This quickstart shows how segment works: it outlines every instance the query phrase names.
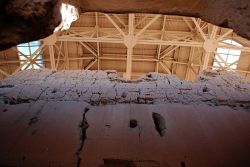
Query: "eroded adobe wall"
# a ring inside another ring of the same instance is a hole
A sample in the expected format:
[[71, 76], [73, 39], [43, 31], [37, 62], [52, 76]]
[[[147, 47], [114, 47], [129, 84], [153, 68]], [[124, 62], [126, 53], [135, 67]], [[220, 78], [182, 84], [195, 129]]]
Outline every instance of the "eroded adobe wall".
[[148, 74], [136, 81], [127, 81], [118, 77], [114, 71], [70, 71], [54, 72], [50, 70], [27, 70], [18, 73], [0, 82], [0, 166], [23, 166], [32, 167], [36, 166], [67, 167], [108, 167], [112, 166], [119, 167], [123, 166], [138, 167], [172, 167], [176, 166], [209, 167], [214, 166], [249, 167], [250, 139], [250, 83], [236, 73], [220, 71], [212, 71], [208, 70], [201, 74], [197, 83], [191, 83], [181, 80], [174, 76], [152, 73]]
[[147, 104], [177, 103], [186, 104], [203, 104], [216, 106], [221, 105], [225, 105], [234, 108], [240, 108], [250, 110], [250, 83], [238, 74], [231, 72], [206, 70], [200, 75], [197, 83], [192, 83], [182, 80], [175, 76], [155, 73], [150, 73], [138, 80], [131, 81], [127, 81], [117, 76], [116, 71], [85, 71], [81, 70], [77, 71], [69, 71], [53, 72], [52, 70], [33, 70], [23, 71], [0, 82], [0, 102], [13, 105], [21, 103], [27, 103], [38, 100], [57, 101], [82, 101], [94, 105], [119, 104], [124, 103]]

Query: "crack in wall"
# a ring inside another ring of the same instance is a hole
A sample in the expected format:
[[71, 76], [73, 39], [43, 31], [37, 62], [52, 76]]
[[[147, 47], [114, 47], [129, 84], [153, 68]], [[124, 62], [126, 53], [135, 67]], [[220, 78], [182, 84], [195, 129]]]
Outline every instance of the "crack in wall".
[[30, 103], [32, 101], [37, 101], [34, 99], [29, 99], [31, 98], [25, 99], [17, 97], [19, 98], [17, 98], [11, 97], [13, 98], [9, 97], [4, 97], [4, 99], [3, 99], [5, 104], [14, 105], [26, 103]]
[[0, 88], [13, 88], [15, 86], [13, 85], [0, 85]]
[[38, 110], [32, 118], [30, 118], [28, 125], [29, 126], [31, 126], [39, 121], [39, 117], [47, 103], [46, 101]]
[[81, 160], [82, 160], [80, 156], [81, 153], [83, 149], [85, 140], [86, 140], [87, 136], [86, 137], [86, 132], [89, 126], [89, 125], [86, 119], [86, 114], [89, 110], [89, 108], [85, 108], [84, 112], [82, 116], [82, 119], [79, 125], [80, 141], [80, 143], [79, 148], [78, 148], [76, 153], [77, 159], [76, 167], [80, 167], [81, 165]]
[[104, 158], [103, 160], [103, 164], [97, 167], [161, 167], [161, 165], [158, 161], [154, 160], [138, 160], [122, 159], [108, 158]]
[[136, 119], [131, 119], [129, 122], [129, 127], [133, 129], [134, 128], [138, 128], [138, 137], [140, 142], [141, 138], [141, 127]]

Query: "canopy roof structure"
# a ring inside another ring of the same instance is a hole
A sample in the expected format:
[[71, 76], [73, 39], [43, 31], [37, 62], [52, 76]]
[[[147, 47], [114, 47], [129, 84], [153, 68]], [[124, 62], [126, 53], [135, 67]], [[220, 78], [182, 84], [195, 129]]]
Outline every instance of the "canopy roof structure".
[[[43, 62], [42, 67], [50, 68], [54, 70], [72, 70], [76, 69], [97, 70], [117, 70], [120, 75], [128, 79], [138, 78], [143, 74], [150, 72], [157, 72], [176, 75], [182, 79], [191, 81], [195, 81], [199, 72], [208, 68], [238, 71], [248, 79], [250, 78], [250, 41], [243, 38], [235, 34], [233, 30], [219, 27], [200, 20], [202, 19], [180, 16], [175, 16], [156, 14], [131, 13], [127, 14], [110, 14], [92, 12], [81, 14], [76, 22], [72, 23], [70, 29], [56, 32], [46, 39], [42, 39], [40, 47], [30, 55], [26, 55], [27, 59], [20, 59], [19, 56], [25, 55], [16, 47], [0, 52], [0, 68], [1, 78], [17, 72], [24, 69], [23, 66], [30, 67], [26, 64], [35, 64]], [[226, 53], [219, 53], [217, 48], [231, 52], [240, 52], [239, 59], [232, 59], [229, 61], [224, 58]], [[240, 45], [224, 42], [228, 40], [234, 41]]]

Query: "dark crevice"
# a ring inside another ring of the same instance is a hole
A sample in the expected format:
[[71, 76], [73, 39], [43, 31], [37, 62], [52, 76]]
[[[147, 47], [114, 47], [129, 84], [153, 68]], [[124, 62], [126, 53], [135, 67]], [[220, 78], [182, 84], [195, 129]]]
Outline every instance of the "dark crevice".
[[114, 159], [110, 158], [105, 158], [107, 159], [103, 159], [104, 163], [103, 165], [99, 166], [100, 167], [136, 167], [136, 164], [131, 160]]
[[216, 99], [209, 99], [207, 100], [202, 100], [200, 101], [209, 104], [207, 105], [214, 106], [227, 106], [233, 109], [243, 109], [247, 111], [250, 111], [249, 108], [250, 110], [250, 102], [249, 100], [243, 101], [236, 100], [232, 100]]
[[121, 96], [122, 98], [126, 98], [127, 97], [127, 93], [125, 92], [123, 92]]
[[152, 74], [148, 74], [146, 75], [148, 78], [152, 78]]
[[98, 167], [161, 167], [161, 165], [158, 161], [152, 160], [136, 160], [122, 159], [108, 158], [104, 158], [103, 160], [103, 164]]
[[207, 87], [203, 87], [202, 91], [205, 93], [206, 92], [208, 92], [208, 88]]
[[137, 120], [133, 119], [131, 119], [129, 123], [129, 127], [131, 128], [135, 128], [139, 125], [138, 124]]
[[47, 87], [43, 90], [42, 90], [38, 97], [37, 96], [36, 100], [39, 100], [42, 94], [47, 91], [48, 88], [49, 90], [49, 87]]
[[141, 139], [141, 128], [142, 127], [138, 126], [138, 135], [140, 141]]
[[31, 126], [39, 121], [39, 116], [41, 113], [46, 104], [45, 102], [38, 110], [34, 115], [32, 118], [30, 118], [28, 125]]
[[140, 141], [141, 138], [141, 129], [140, 125], [139, 125], [137, 120], [135, 119], [131, 119], [129, 123], [129, 126], [131, 129], [139, 127], [138, 128], [138, 135]]
[[1, 85], [0, 88], [13, 88], [15, 86], [13, 85]]
[[180, 163], [181, 167], [186, 167], [186, 165], [184, 161], [181, 161]]
[[53, 93], [53, 94], [57, 92], [56, 89], [53, 89], [51, 93]]
[[4, 97], [4, 102], [5, 104], [14, 105], [26, 103], [30, 103], [30, 102], [35, 100], [33, 99], [29, 99], [15, 98], [6, 97], [5, 99]]
[[165, 134], [166, 126], [166, 125], [164, 117], [157, 113], [153, 112], [152, 115], [153, 120], [155, 125], [156, 130], [159, 134], [162, 138]]
[[77, 162], [76, 166], [79, 167], [80, 167], [81, 161], [82, 160], [80, 156], [81, 153], [84, 145], [85, 140], [87, 136], [86, 135], [87, 127], [88, 129], [89, 125], [86, 119], [86, 114], [89, 110], [89, 108], [85, 108], [84, 112], [82, 116], [82, 120], [79, 125], [80, 141], [80, 145], [76, 153], [77, 158]]
[[107, 128], [111, 128], [111, 125], [107, 124], [104, 126]]
[[32, 117], [29, 121], [28, 125], [31, 126], [39, 121], [39, 119], [36, 115], [35, 117]]

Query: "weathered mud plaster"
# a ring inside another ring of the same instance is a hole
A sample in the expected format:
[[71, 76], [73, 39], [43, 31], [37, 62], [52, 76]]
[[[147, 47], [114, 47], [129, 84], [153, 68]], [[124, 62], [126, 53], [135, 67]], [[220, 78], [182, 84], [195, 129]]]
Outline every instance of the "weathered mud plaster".
[[151, 104], [171, 103], [194, 104], [221, 105], [226, 105], [235, 108], [239, 107], [250, 111], [250, 83], [238, 74], [233, 72], [207, 70], [200, 74], [196, 83], [192, 83], [182, 80], [175, 76], [155, 73], [150, 73], [137, 80], [131, 81], [124, 80], [123, 78], [118, 77], [116, 71], [67, 71], [55, 72], [45, 69], [43, 70], [33, 70], [23, 71], [0, 82], [0, 100], [5, 103], [11, 105], [40, 100], [55, 101], [83, 101], [92, 105], [118, 104], [122, 103]]
[[[250, 163], [248, 156], [250, 152], [250, 147], [249, 143], [250, 135], [249, 131], [250, 127], [250, 112], [240, 111], [236, 112], [228, 107], [222, 106], [193, 105], [173, 104], [152, 105], [138, 104], [121, 104], [117, 105], [109, 105], [96, 107], [89, 111], [86, 117], [90, 126], [87, 130], [87, 136], [81, 156], [81, 167], [123, 167], [127, 166], [132, 167], [181, 167], [185, 164], [186, 167], [211, 167], [228, 166], [235, 167], [239, 166], [244, 167], [248, 167]], [[166, 127], [164, 135], [160, 135], [155, 128], [155, 124], [151, 114], [157, 113], [165, 123]], [[139, 127], [131, 129], [128, 125], [130, 119], [137, 120]]]
[[[39, 100], [35, 102], [12, 105], [0, 104], [0, 166], [13, 166], [18, 167], [22, 166], [29, 167], [33, 167], [37, 166], [44, 167], [48, 166], [55, 167], [61, 166], [62, 167], [76, 167], [78, 159], [77, 153], [82, 144], [82, 140], [81, 136], [82, 130], [79, 126], [82, 122], [84, 110], [88, 105], [87, 103], [70, 101], [65, 102], [51, 101], [53, 102]], [[5, 109], [5, 113], [1, 111]]]
[[118, 77], [116, 71], [64, 71], [58, 72], [45, 69], [41, 70], [28, 70], [20, 72], [0, 82], [0, 166], [19, 166], [32, 167], [36, 166], [47, 167], [108, 167], [112, 166], [119, 167], [127, 166], [138, 167], [175, 167], [179, 166], [206, 167], [217, 166], [248, 167], [250, 163], [249, 159], [250, 123], [250, 83], [236, 73], [223, 71], [205, 71], [200, 75], [197, 83], [190, 83], [173, 76], [155, 73], [150, 73], [135, 81], [128, 81]]
[[[89, 106], [87, 103], [74, 101], [51, 101], [37, 100], [39, 101], [12, 105], [0, 103], [0, 166], [51, 167], [124, 167], [124, 165], [135, 167], [182, 167], [181, 164], [194, 167], [228, 166], [233, 167], [249, 167], [250, 163], [249, 159], [250, 149], [250, 113], [239, 109], [237, 112], [231, 108], [224, 106], [193, 105], [173, 104], [157, 104], [153, 105], [145, 104], [123, 104], [99, 106]], [[130, 120], [136, 120], [137, 126], [132, 128], [129, 126]], [[156, 127], [156, 124], [160, 125], [160, 129], [164, 130], [164, 135], [160, 135]], [[159, 121], [154, 121], [153, 114], [161, 115]], [[30, 120], [36, 117], [36, 121], [30, 125]], [[90, 109], [86, 114], [86, 108]]]

